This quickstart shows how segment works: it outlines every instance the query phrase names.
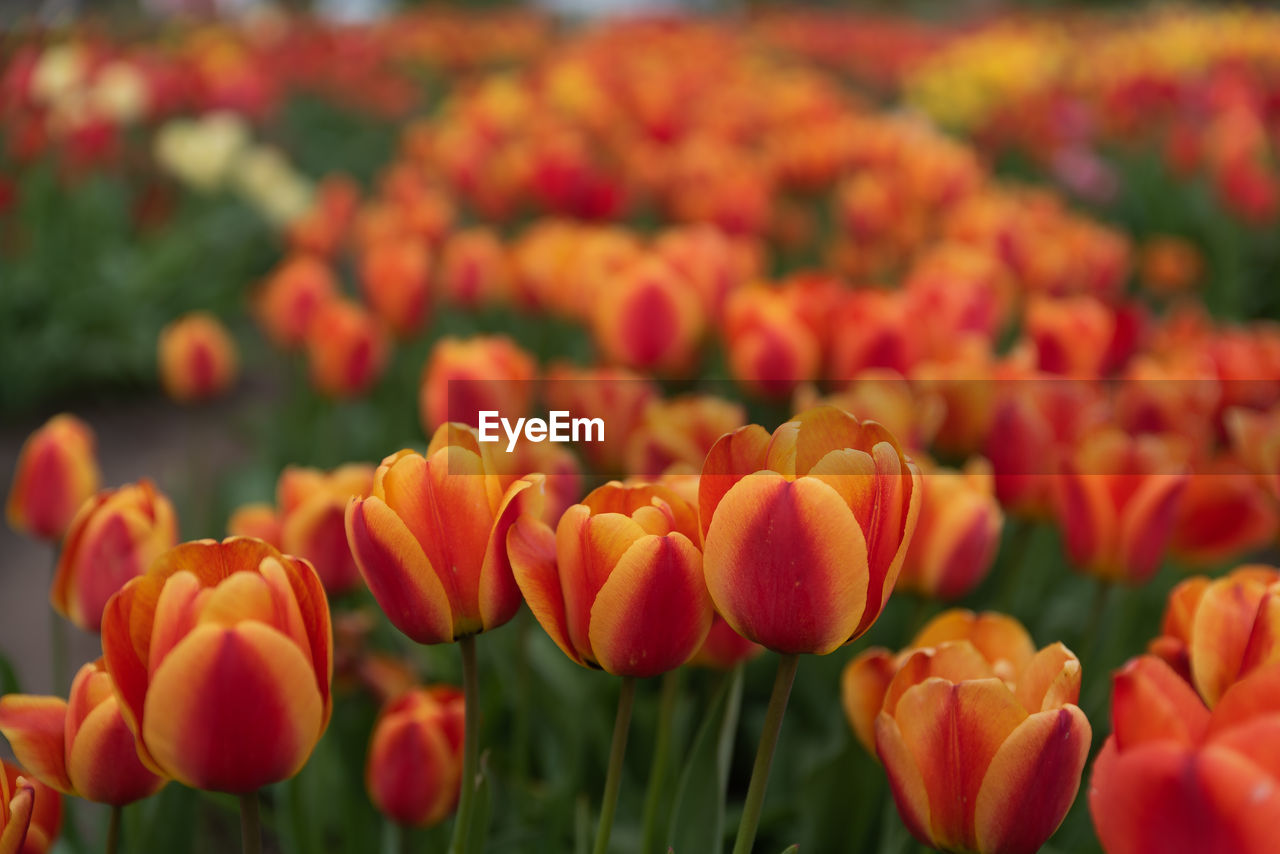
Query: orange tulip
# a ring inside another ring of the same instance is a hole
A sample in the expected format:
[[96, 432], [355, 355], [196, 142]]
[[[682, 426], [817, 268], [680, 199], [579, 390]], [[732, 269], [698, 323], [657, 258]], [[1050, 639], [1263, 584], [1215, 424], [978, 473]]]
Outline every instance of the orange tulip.
[[359, 265], [361, 290], [366, 303], [377, 317], [396, 335], [403, 338], [411, 337], [421, 330], [429, 315], [430, 257], [428, 249], [423, 243], [411, 238], [381, 240], [367, 248], [361, 257]]
[[799, 311], [793, 293], [761, 287], [739, 289], [726, 304], [725, 341], [730, 368], [736, 380], [754, 393], [774, 397], [787, 396], [800, 382], [817, 380], [821, 361], [821, 352], [818, 337]]
[[659, 234], [654, 243], [654, 250], [675, 269], [693, 283], [701, 297], [705, 313], [710, 318], [719, 319], [728, 298], [740, 286], [754, 280], [760, 274], [761, 262], [759, 244], [742, 237], [730, 237], [711, 225], [702, 223], [693, 225], [669, 228]]
[[532, 402], [537, 365], [533, 357], [506, 336], [492, 335], [467, 338], [446, 337], [437, 341], [424, 368], [419, 390], [419, 413], [424, 431], [429, 433], [448, 422], [459, 422], [474, 427], [479, 424], [479, 412], [489, 410], [512, 420], [526, 415]]
[[655, 399], [645, 408], [642, 419], [627, 439], [626, 458], [627, 471], [634, 476], [655, 478], [673, 469], [696, 472], [711, 448], [721, 436], [742, 426], [746, 419], [745, 410], [741, 404], [714, 396], [694, 394], [666, 400]]
[[657, 256], [648, 255], [637, 261], [613, 278], [608, 287], [593, 296], [593, 331], [596, 345], [606, 361], [628, 367], [667, 374], [684, 374], [692, 365], [704, 325], [703, 308], [688, 282]]
[[829, 377], [838, 382], [849, 381], [868, 368], [890, 369], [905, 375], [922, 355], [915, 317], [911, 312], [906, 292], [863, 289], [846, 293], [835, 320], [828, 370]]
[[770, 435], [756, 424], [723, 436], [710, 451], [703, 467], [699, 493], [701, 524], [704, 533], [707, 586], [718, 611], [742, 636], [782, 653], [828, 653], [865, 632], [877, 619], [894, 587], [918, 518], [922, 487], [919, 471], [884, 428], [828, 406], [797, 415]]
[[628, 486], [614, 481], [597, 489], [563, 515], [554, 531], [539, 519], [526, 515], [515, 522], [506, 538], [517, 583], [535, 617], [563, 652], [576, 663], [622, 676], [649, 677], [682, 666], [699, 650], [710, 630], [713, 611], [703, 578], [696, 510], [666, 487], [648, 484]]
[[129, 582], [106, 606], [102, 636], [106, 667], [114, 682], [122, 716], [137, 739], [139, 756], [147, 767], [195, 788], [243, 794], [294, 775], [301, 769], [327, 725], [331, 710], [332, 636], [327, 602], [318, 575], [305, 561], [285, 555], [262, 541], [233, 537], [220, 542], [205, 540], [181, 544], [158, 558], [146, 575]]
[[95, 439], [91, 427], [74, 416], [63, 414], [52, 418], [28, 437], [21, 450], [6, 507], [9, 524], [16, 530], [43, 539], [52, 541], [61, 540], [82, 503], [98, 490], [101, 477], [95, 453]]
[[50, 596], [54, 609], [85, 631], [99, 632], [106, 602], [128, 581], [143, 574], [157, 557], [178, 543], [178, 533], [173, 505], [148, 479], [136, 483], [101, 492], [84, 503], [69, 529], [59, 558]]
[[1280, 499], [1280, 405], [1267, 412], [1257, 412], [1241, 407], [1230, 408], [1224, 413], [1223, 418], [1235, 454], [1247, 468], [1259, 478], [1274, 498]]
[[18, 784], [11, 786], [8, 780], [9, 764], [4, 762], [4, 768], [0, 770], [0, 854], [20, 854], [24, 851], [29, 829], [35, 795], [34, 786], [26, 778], [18, 778]]
[[496, 233], [486, 226], [452, 233], [446, 240], [441, 250], [441, 260], [437, 276], [437, 286], [444, 299], [456, 305], [471, 308], [505, 301], [511, 289], [511, 273], [506, 252]]
[[317, 187], [315, 204], [304, 216], [290, 223], [288, 233], [291, 246], [299, 252], [310, 252], [322, 257], [331, 257], [336, 254], [347, 236], [351, 221], [360, 203], [360, 187], [353, 179], [345, 175], [337, 174], [325, 177]]
[[51, 850], [59, 835], [62, 824], [63, 810], [62, 799], [58, 792], [33, 777], [25, 776], [21, 768], [7, 761], [0, 760], [0, 776], [12, 799], [7, 801], [10, 811], [8, 820], [15, 829], [26, 823], [25, 840], [21, 833], [8, 829], [8, 824], [0, 828], [0, 854], [46, 854]]
[[455, 809], [460, 794], [464, 729], [464, 701], [462, 692], [451, 686], [442, 685], [412, 690], [391, 701], [381, 712], [373, 730], [366, 767], [366, 785], [371, 799], [378, 810], [399, 824], [424, 827], [438, 824]]
[[935, 643], [915, 650], [902, 663], [889, 684], [874, 724], [876, 751], [885, 768], [900, 816], [914, 837], [932, 848], [988, 854], [1034, 854], [1057, 828], [1075, 799], [1093, 733], [1086, 717], [1075, 704], [1080, 686], [1080, 663], [1061, 643], [1048, 646], [1017, 664], [1006, 659], [992, 661], [969, 639]]
[[99, 803], [122, 806], [152, 795], [164, 785], [165, 779], [146, 768], [138, 757], [134, 736], [122, 716], [111, 678], [100, 660], [82, 666], [72, 683], [69, 702], [57, 697], [10, 695], [0, 698], [0, 730], [29, 774], [57, 791]]
[[238, 507], [231, 515], [227, 524], [227, 532], [229, 536], [242, 536], [260, 539], [276, 547], [281, 549], [281, 521], [274, 505], [266, 503], [251, 503]]
[[1133, 438], [1113, 430], [1100, 432], [1086, 439], [1066, 461], [1054, 482], [1057, 519], [1062, 530], [1066, 553], [1076, 568], [1105, 580], [1138, 583], [1148, 580], [1159, 567], [1188, 477], [1176, 446], [1170, 439], [1151, 435]]
[[1280, 525], [1275, 502], [1253, 476], [1232, 460], [1222, 459], [1207, 464], [1189, 477], [1179, 503], [1170, 541], [1170, 552], [1180, 563], [1197, 568], [1212, 569], [1274, 543]]
[[620, 368], [581, 368], [564, 363], [550, 365], [545, 374], [544, 389], [548, 408], [575, 413], [606, 413], [608, 427], [603, 442], [583, 443], [577, 448], [598, 472], [617, 473], [623, 470], [628, 439], [640, 426], [651, 403], [660, 396], [655, 382], [640, 374]]
[[1053, 374], [1090, 378], [1100, 375], [1115, 329], [1116, 319], [1114, 313], [1098, 299], [1087, 295], [1057, 298], [1034, 297], [1027, 307], [1025, 321], [1028, 335], [1033, 343], [1039, 369]]
[[793, 411], [797, 413], [821, 405], [834, 406], [881, 424], [910, 449], [927, 448], [943, 421], [947, 408], [942, 396], [922, 385], [913, 384], [891, 369], [866, 369], [852, 379], [843, 390], [820, 398], [812, 385], [800, 386], [793, 400]]
[[1280, 570], [1264, 565], [1246, 565], [1216, 580], [1196, 576], [1179, 584], [1170, 594], [1162, 624], [1162, 635], [1150, 644], [1150, 651], [1166, 661], [1192, 684], [1209, 707], [1214, 707], [1229, 687], [1254, 671], [1280, 658]]
[[271, 341], [278, 347], [288, 351], [304, 346], [313, 317], [322, 306], [337, 298], [338, 288], [333, 272], [323, 261], [309, 255], [297, 255], [288, 259], [275, 270], [262, 286], [255, 299], [256, 315]]
[[1280, 664], [1261, 669], [1226, 691], [1212, 714], [1187, 683], [1158, 658], [1143, 656], [1130, 662], [1114, 676], [1112, 708], [1113, 732], [1095, 761], [1089, 792], [1090, 810], [1098, 837], [1108, 854], [1145, 854], [1149, 852], [1182, 852], [1200, 854], [1261, 854], [1275, 850], [1275, 827], [1280, 818], [1280, 720], [1275, 698], [1280, 697]]
[[371, 315], [360, 305], [343, 299], [334, 299], [317, 308], [309, 326], [306, 342], [311, 381], [320, 392], [337, 397], [351, 397], [364, 393], [377, 381], [385, 367], [388, 355], [388, 345], [383, 330]]
[[308, 560], [316, 570], [327, 592], [337, 594], [350, 591], [360, 583], [360, 576], [346, 539], [345, 510], [350, 497], [367, 497], [373, 488], [374, 467], [366, 464], [348, 464], [327, 472], [311, 468], [289, 467], [282, 472], [277, 487], [280, 527], [279, 549]]
[[973, 590], [984, 578], [994, 562], [1000, 543], [1003, 515], [994, 496], [994, 481], [988, 462], [974, 457], [962, 472], [948, 469], [925, 469], [919, 519], [897, 585], [899, 590], [916, 592], [946, 600], [962, 597]]
[[170, 323], [161, 331], [158, 342], [158, 360], [161, 384], [167, 394], [178, 402], [202, 401], [221, 396], [234, 384], [239, 370], [236, 344], [227, 330], [215, 316], [205, 312], [192, 312]]
[[363, 578], [395, 627], [420, 644], [447, 643], [503, 625], [515, 615], [521, 601], [506, 550], [506, 532], [521, 512], [541, 513], [542, 478], [517, 480], [504, 490], [494, 461], [471, 427], [446, 423], [437, 430], [424, 456], [406, 449], [383, 460], [376, 473], [372, 493], [368, 498], [352, 498], [346, 510], [346, 536]]

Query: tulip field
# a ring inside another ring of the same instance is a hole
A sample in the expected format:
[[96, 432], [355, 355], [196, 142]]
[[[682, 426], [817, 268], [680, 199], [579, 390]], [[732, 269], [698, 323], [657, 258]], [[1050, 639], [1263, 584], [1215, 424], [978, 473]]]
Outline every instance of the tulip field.
[[917, 854], [1273, 854], [1280, 820], [1280, 12], [1258, 6], [942, 5], [932, 15], [781, 4], [581, 18], [523, 6], [415, 6], [351, 22], [278, 4], [172, 2], [80, 4], [83, 15], [0, 17], [0, 463], [8, 523], [0, 542], [0, 854]]

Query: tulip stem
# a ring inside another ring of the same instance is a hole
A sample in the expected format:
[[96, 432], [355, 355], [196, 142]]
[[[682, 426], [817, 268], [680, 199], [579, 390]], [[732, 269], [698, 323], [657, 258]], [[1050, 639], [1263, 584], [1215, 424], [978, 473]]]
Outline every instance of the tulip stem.
[[649, 854], [657, 849], [658, 816], [663, 794], [666, 790], [666, 773], [671, 745], [674, 714], [683, 670], [677, 669], [668, 672], [663, 676], [659, 706], [655, 750], [649, 778], [644, 811], [641, 854]]
[[461, 788], [449, 854], [466, 854], [474, 805], [474, 797], [478, 784], [479, 707], [478, 692], [478, 679], [475, 636], [466, 636], [459, 641], [463, 667], [464, 713], [464, 743]]
[[778, 669], [759, 744], [733, 854], [750, 854], [757, 832], [771, 765], [782, 723], [798, 666], [799, 658], [795, 653], [780, 656]]
[[242, 832], [242, 848], [243, 854], [262, 854], [262, 844], [258, 793], [254, 791], [240, 795], [241, 828]]
[[606, 854], [608, 846], [621, 783], [622, 770], [636, 688], [636, 677], [623, 677], [618, 703], [602, 806], [596, 837], [593, 854]]
[[111, 806], [108, 823], [105, 847], [105, 854], [117, 854], [121, 830], [122, 806]]

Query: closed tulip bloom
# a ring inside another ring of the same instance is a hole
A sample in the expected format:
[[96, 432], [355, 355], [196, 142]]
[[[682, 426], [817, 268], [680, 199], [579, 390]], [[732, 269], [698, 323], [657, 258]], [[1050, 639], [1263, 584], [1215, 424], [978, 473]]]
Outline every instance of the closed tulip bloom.
[[274, 345], [282, 349], [293, 350], [302, 347], [305, 343], [312, 320], [320, 307], [337, 298], [338, 286], [332, 270], [325, 262], [313, 256], [304, 254], [291, 257], [275, 270], [262, 286], [255, 300], [256, 316]]
[[786, 292], [759, 287], [739, 290], [728, 302], [725, 325], [725, 338], [730, 366], [735, 379], [753, 393], [774, 397], [787, 396], [800, 382], [816, 380], [820, 366], [821, 352], [817, 335], [805, 322], [792, 295]]
[[35, 795], [34, 786], [23, 777], [15, 787], [10, 785], [7, 773], [0, 772], [0, 854], [22, 854], [27, 839]]
[[1188, 679], [1209, 707], [1214, 707], [1229, 687], [1254, 671], [1280, 658], [1280, 570], [1266, 565], [1245, 565], [1218, 579], [1195, 577], [1180, 583], [1170, 594], [1163, 620], [1161, 636], [1151, 643], [1150, 649]]
[[72, 683], [69, 702], [61, 698], [10, 694], [0, 699], [0, 729], [29, 775], [62, 793], [113, 806], [123, 806], [152, 795], [164, 785], [165, 779], [145, 767], [139, 759], [134, 736], [122, 716], [111, 678], [100, 659], [81, 668]]
[[233, 537], [220, 542], [207, 540], [185, 543], [160, 556], [145, 576], [131, 581], [108, 603], [103, 622], [104, 663], [115, 684], [122, 716], [137, 739], [139, 756], [147, 767], [194, 788], [242, 794], [291, 777], [301, 769], [327, 725], [330, 713], [333, 645], [327, 600], [317, 574], [305, 561], [285, 555], [262, 541]]
[[1045, 647], [1012, 674], [994, 665], [968, 640], [959, 640], [919, 649], [904, 662], [891, 681], [875, 725], [877, 753], [886, 770], [900, 816], [915, 838], [935, 849], [992, 854], [1034, 854], [1058, 827], [1075, 799], [1091, 742], [1091, 726], [1076, 704], [1080, 685], [1080, 666], [1075, 656], [1060, 643]]
[[865, 632], [877, 619], [894, 587], [918, 517], [922, 489], [920, 472], [883, 427], [828, 406], [803, 412], [770, 434], [755, 424], [723, 436], [708, 453], [702, 472], [699, 494], [701, 526], [704, 532], [707, 585], [718, 612], [743, 636], [779, 653], [828, 653]]
[[593, 295], [593, 332], [596, 345], [606, 361], [628, 367], [666, 374], [681, 374], [691, 367], [704, 325], [703, 310], [698, 297], [688, 282], [657, 256], [644, 256], [610, 281], [609, 286]]
[[488, 455], [490, 445], [481, 445], [473, 428], [448, 423], [437, 430], [425, 455], [405, 450], [384, 459], [377, 470], [371, 495], [350, 500], [346, 512], [347, 537], [361, 574], [391, 623], [417, 643], [447, 643], [503, 625], [515, 615], [521, 600], [507, 555], [506, 532], [521, 512], [541, 513], [542, 479], [519, 479], [504, 489], [498, 467]]
[[359, 264], [361, 291], [366, 302], [372, 310], [394, 334], [402, 338], [411, 337], [421, 330], [428, 317], [430, 281], [430, 254], [425, 244], [412, 238], [381, 240], [364, 251]]
[[656, 383], [641, 374], [619, 368], [581, 368], [565, 363], [555, 363], [547, 368], [543, 386], [548, 407], [577, 414], [607, 413], [608, 427], [603, 442], [582, 443], [577, 449], [598, 471], [620, 472], [624, 469], [627, 440], [640, 426], [651, 403], [660, 396]]
[[[0, 829], [0, 854], [47, 854], [53, 847], [59, 835], [62, 824], [63, 812], [62, 798], [58, 792], [26, 773], [15, 764], [0, 759], [0, 773], [10, 794], [10, 817], [15, 828], [21, 826], [25, 815], [27, 819], [25, 839], [18, 832], [9, 837], [6, 830]], [[5, 848], [5, 844], [14, 844], [16, 839], [16, 848]], [[28, 799], [26, 791], [31, 793]]]
[[419, 390], [419, 411], [422, 426], [428, 434], [448, 422], [459, 422], [475, 427], [479, 424], [479, 412], [488, 410], [513, 420], [527, 415], [532, 402], [537, 368], [535, 358], [504, 335], [482, 336], [468, 338], [444, 337], [436, 343], [424, 368]]
[[507, 538], [515, 578], [535, 617], [560, 648], [573, 662], [621, 676], [648, 677], [682, 666], [699, 650], [710, 630], [713, 611], [703, 578], [696, 510], [674, 492], [659, 485], [610, 483], [597, 489], [564, 513], [555, 530], [531, 515], [518, 519]]
[[1061, 465], [1061, 472], [1054, 481], [1056, 513], [1068, 557], [1077, 569], [1108, 581], [1146, 582], [1159, 568], [1188, 477], [1178, 448], [1170, 438], [1149, 435], [1133, 438], [1117, 431], [1104, 431], [1085, 439]]
[[306, 344], [311, 381], [317, 390], [334, 397], [353, 397], [365, 393], [382, 375], [388, 356], [388, 345], [384, 331], [372, 315], [359, 305], [348, 300], [334, 299], [317, 308], [310, 323]]
[[380, 812], [399, 824], [422, 827], [437, 825], [454, 810], [458, 801], [461, 783], [464, 725], [464, 700], [462, 692], [450, 686], [413, 689], [387, 704], [374, 726], [366, 767], [366, 784], [371, 800]]
[[1025, 320], [1027, 331], [1034, 348], [1039, 369], [1052, 374], [1090, 378], [1098, 376], [1104, 367], [1104, 360], [1115, 332], [1116, 316], [1106, 305], [1092, 296], [1082, 295], [1062, 298], [1035, 297], [1028, 305]]
[[504, 301], [512, 290], [510, 264], [505, 250], [496, 233], [486, 226], [455, 232], [446, 239], [441, 249], [441, 258], [436, 280], [440, 294], [446, 301], [465, 307], [472, 308]]
[[1234, 461], [1224, 459], [1208, 463], [1189, 477], [1179, 503], [1170, 543], [1170, 553], [1182, 564], [1195, 568], [1212, 569], [1264, 548], [1275, 541], [1278, 528], [1276, 503], [1254, 476]]
[[816, 388], [810, 384], [799, 387], [793, 401], [793, 411], [798, 413], [819, 405], [834, 406], [882, 424], [909, 449], [928, 447], [939, 428], [948, 409], [944, 397], [920, 384], [910, 382], [892, 369], [868, 369], [861, 372], [842, 390], [823, 397], [818, 396]]
[[985, 578], [998, 552], [1004, 516], [994, 495], [994, 482], [989, 463], [980, 458], [975, 458], [961, 471], [940, 468], [927, 470], [922, 479], [923, 488], [919, 518], [897, 585], [899, 590], [912, 591], [946, 600], [959, 598], [970, 592]]
[[742, 426], [747, 418], [745, 410], [741, 403], [705, 394], [692, 394], [669, 399], [655, 399], [648, 403], [639, 422], [628, 437], [625, 458], [627, 471], [634, 476], [656, 478], [673, 469], [696, 473], [705, 459], [708, 452], [721, 436]]
[[94, 434], [87, 424], [74, 416], [63, 414], [52, 418], [28, 437], [21, 450], [6, 507], [9, 524], [16, 530], [41, 539], [56, 541], [62, 538], [80, 507], [99, 487], [101, 476], [96, 456]]
[[362, 464], [348, 464], [327, 472], [309, 468], [289, 467], [282, 473], [276, 490], [280, 516], [280, 548], [285, 552], [308, 560], [316, 570], [326, 591], [332, 594], [348, 592], [360, 584], [360, 575], [346, 538], [345, 513], [348, 501], [353, 497], [366, 497], [373, 488], [374, 466]]
[[278, 512], [273, 504], [261, 502], [242, 505], [232, 512], [227, 524], [227, 532], [229, 536], [242, 536], [260, 539], [278, 548], [281, 548], [281, 522]]
[[177, 543], [178, 531], [173, 505], [148, 479], [142, 479], [138, 483], [100, 492], [84, 504], [69, 529], [59, 558], [50, 596], [53, 607], [81, 629], [91, 632], [99, 631], [106, 602], [128, 581], [143, 574], [154, 560]]
[[205, 312], [193, 312], [170, 323], [160, 332], [157, 354], [161, 384], [166, 393], [176, 401], [185, 403], [211, 399], [222, 395], [235, 383], [239, 369], [238, 352], [234, 341], [225, 327], [215, 316]]
[[1145, 655], [1130, 662], [1113, 677], [1112, 734], [1094, 763], [1089, 790], [1090, 813], [1102, 847], [1109, 854], [1146, 854], [1151, 851], [1174, 854], [1262, 854], [1275, 850], [1275, 829], [1280, 817], [1280, 719], [1275, 699], [1280, 696], [1280, 664], [1261, 669], [1227, 690], [1211, 713], [1189, 685], [1161, 660]]

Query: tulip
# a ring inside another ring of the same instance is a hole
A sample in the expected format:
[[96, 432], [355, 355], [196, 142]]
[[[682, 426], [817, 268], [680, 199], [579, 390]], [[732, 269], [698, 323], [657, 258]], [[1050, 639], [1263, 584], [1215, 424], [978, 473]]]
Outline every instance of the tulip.
[[72, 683], [69, 702], [57, 697], [42, 697], [11, 694], [0, 699], [0, 729], [29, 774], [59, 792], [91, 801], [121, 807], [156, 793], [167, 781], [144, 766], [138, 757], [134, 736], [123, 718], [110, 675], [100, 660], [82, 666]]
[[1257, 476], [1274, 498], [1280, 499], [1280, 405], [1267, 412], [1256, 412], [1240, 407], [1229, 408], [1222, 416], [1235, 454], [1246, 467]]
[[387, 239], [376, 243], [365, 250], [359, 265], [361, 290], [365, 300], [373, 312], [393, 333], [402, 338], [408, 338], [420, 331], [427, 319], [429, 311], [430, 256], [426, 245], [412, 239]]
[[1279, 526], [1276, 505], [1257, 480], [1235, 462], [1224, 459], [1211, 462], [1205, 466], [1208, 470], [1195, 472], [1189, 477], [1181, 498], [1170, 541], [1170, 552], [1180, 563], [1196, 568], [1211, 569], [1273, 544]]
[[503, 301], [511, 290], [511, 273], [506, 252], [495, 232], [486, 226], [453, 233], [447, 238], [441, 249], [441, 259], [437, 276], [437, 286], [444, 299], [459, 306], [471, 308]]
[[373, 488], [374, 468], [368, 464], [347, 464], [328, 472], [307, 468], [289, 467], [282, 473], [277, 487], [280, 525], [279, 546], [284, 552], [306, 559], [314, 567], [326, 591], [332, 594], [348, 592], [359, 585], [360, 576], [346, 538], [345, 517], [346, 505], [351, 497], [367, 497]]
[[714, 396], [693, 394], [666, 400], [658, 399], [651, 401], [645, 409], [641, 420], [627, 439], [626, 458], [627, 471], [633, 475], [654, 478], [673, 470], [697, 471], [711, 448], [721, 436], [742, 426], [747, 417], [741, 404]]
[[533, 396], [537, 365], [533, 357], [506, 336], [495, 335], [466, 338], [445, 337], [436, 342], [424, 369], [419, 389], [419, 412], [424, 431], [431, 432], [451, 421], [478, 427], [480, 411], [496, 411], [501, 416], [514, 420], [527, 415]]
[[157, 557], [177, 544], [178, 532], [173, 505], [148, 479], [136, 483], [101, 492], [84, 504], [69, 529], [59, 558], [50, 596], [53, 608], [83, 630], [96, 633], [100, 630], [103, 612], [108, 600], [128, 581], [143, 574]]
[[1150, 238], [1142, 248], [1139, 279], [1144, 289], [1158, 297], [1167, 297], [1188, 292], [1202, 280], [1205, 264], [1202, 253], [1194, 244], [1184, 238], [1163, 235]]
[[550, 365], [545, 374], [544, 388], [548, 407], [553, 410], [563, 410], [572, 413], [607, 413], [607, 428], [603, 442], [584, 443], [577, 449], [599, 471], [616, 473], [624, 470], [627, 442], [642, 424], [649, 406], [660, 394], [653, 381], [640, 374], [617, 368], [580, 368], [564, 363]]
[[161, 384], [167, 394], [176, 401], [185, 403], [211, 399], [223, 395], [234, 383], [238, 373], [238, 358], [235, 343], [226, 329], [216, 317], [206, 312], [192, 312], [170, 323], [161, 331], [158, 342], [158, 356]]
[[313, 318], [322, 306], [337, 298], [338, 288], [333, 271], [322, 261], [309, 255], [297, 255], [288, 259], [276, 269], [261, 287], [255, 299], [256, 315], [271, 341], [280, 349], [291, 350], [304, 346]]
[[1089, 808], [1100, 842], [1108, 854], [1145, 854], [1149, 852], [1211, 852], [1215, 854], [1261, 854], [1274, 850], [1276, 821], [1280, 821], [1280, 763], [1276, 749], [1280, 720], [1275, 700], [1280, 694], [1280, 666], [1270, 665], [1229, 688], [1211, 713], [1189, 685], [1161, 660], [1147, 655], [1131, 661], [1115, 675], [1112, 708], [1113, 732], [1095, 761], [1089, 792]]
[[1108, 307], [1093, 297], [1084, 295], [1052, 299], [1038, 296], [1029, 303], [1026, 313], [1027, 332], [1033, 344], [1039, 369], [1048, 373], [1087, 378], [1098, 377], [1104, 366], [1103, 360], [1115, 332], [1116, 316]]
[[836, 332], [833, 337], [827, 375], [837, 381], [850, 380], [868, 368], [889, 369], [905, 375], [918, 362], [922, 355], [914, 317], [905, 292], [898, 291], [858, 290], [847, 293], [834, 321]]
[[975, 458], [966, 465], [964, 472], [946, 469], [927, 469], [922, 479], [923, 486], [918, 522], [897, 583], [898, 590], [915, 592], [948, 600], [965, 596], [981, 582], [991, 568], [999, 548], [1004, 517], [994, 496], [994, 481], [989, 464], [980, 458]]
[[1043, 648], [1016, 670], [990, 661], [971, 641], [958, 639], [915, 650], [901, 665], [890, 682], [874, 726], [876, 751], [884, 766], [900, 816], [915, 838], [934, 849], [992, 854], [1034, 854], [1060, 824], [1075, 798], [1091, 741], [1091, 726], [1076, 703], [1080, 685], [1080, 666], [1075, 656], [1060, 643]]
[[0, 854], [22, 854], [28, 835], [35, 794], [33, 785], [24, 778], [19, 778], [19, 784], [11, 787], [8, 781], [8, 766], [5, 762], [5, 767], [0, 774]]
[[897, 579], [919, 512], [922, 488], [920, 472], [883, 427], [831, 407], [821, 407], [798, 415], [771, 435], [755, 424], [725, 435], [712, 448], [704, 465], [699, 497], [705, 544], [707, 584], [718, 611], [740, 634], [777, 652], [826, 654], [864, 633], [880, 614]]
[[820, 405], [831, 406], [858, 414], [860, 418], [873, 420], [882, 425], [909, 448], [927, 448], [943, 420], [947, 407], [941, 395], [908, 381], [896, 372], [888, 369], [866, 369], [852, 379], [844, 389], [821, 398], [812, 385], [801, 386], [793, 400], [793, 411], [798, 413]]
[[262, 541], [233, 537], [221, 542], [205, 540], [181, 544], [158, 558], [145, 576], [132, 580], [108, 602], [101, 627], [106, 668], [115, 684], [121, 715], [136, 738], [139, 756], [147, 767], [192, 787], [247, 795], [265, 785], [291, 777], [301, 769], [327, 725], [331, 709], [332, 639], [327, 602], [318, 576], [306, 561], [284, 555]]
[[594, 295], [593, 329], [595, 344], [607, 362], [632, 368], [666, 374], [681, 374], [691, 368], [702, 333], [704, 320], [702, 307], [688, 283], [665, 262], [655, 256], [644, 256], [614, 278], [607, 289]]
[[267, 503], [250, 503], [238, 507], [231, 515], [227, 524], [227, 532], [229, 536], [254, 537], [281, 549], [281, 521], [274, 505]]
[[443, 820], [456, 806], [461, 786], [462, 752], [464, 737], [464, 701], [462, 691], [444, 685], [412, 690], [393, 700], [381, 711], [372, 733], [366, 768], [366, 784], [370, 797], [379, 811], [399, 824], [423, 827], [432, 826]]
[[730, 366], [735, 379], [753, 393], [775, 397], [787, 396], [799, 383], [816, 379], [821, 357], [817, 335], [804, 321], [790, 293], [755, 287], [738, 290], [726, 305], [725, 337]]
[[366, 392], [377, 380], [385, 367], [388, 355], [388, 345], [382, 328], [366, 310], [357, 304], [343, 299], [333, 299], [316, 308], [308, 328], [306, 344], [312, 384], [322, 393], [337, 397], [352, 397]]
[[654, 250], [675, 269], [693, 283], [701, 297], [706, 317], [717, 319], [721, 317], [726, 301], [737, 288], [753, 280], [760, 274], [761, 260], [758, 245], [743, 238], [731, 238], [709, 224], [695, 224], [666, 229], [657, 236], [654, 243]]
[[1087, 438], [1064, 463], [1054, 484], [1057, 516], [1068, 557], [1077, 568], [1106, 582], [1121, 580], [1139, 584], [1149, 579], [1159, 567], [1188, 477], [1173, 440], [1152, 435], [1132, 438], [1117, 431], [1104, 431]]
[[95, 439], [91, 427], [73, 415], [56, 415], [28, 437], [21, 450], [6, 507], [9, 524], [16, 530], [44, 540], [54, 541], [61, 540], [82, 503], [97, 491], [101, 477], [95, 453]]
[[[59, 835], [63, 818], [62, 799], [58, 792], [33, 777], [25, 776], [21, 768], [7, 761], [0, 760], [0, 778], [10, 797], [5, 799], [9, 809], [9, 818], [0, 829], [0, 854], [49, 854]], [[25, 837], [16, 829], [25, 825]], [[12, 822], [13, 830], [7, 829]]]
[[352, 220], [360, 203], [360, 187], [353, 179], [345, 175], [335, 174], [325, 178], [317, 185], [314, 203], [310, 211], [289, 225], [289, 238], [291, 246], [300, 253], [313, 253], [319, 257], [329, 258], [335, 255], [345, 239]]
[[715, 615], [705, 641], [688, 663], [694, 666], [726, 671], [731, 670], [739, 664], [752, 659], [764, 652], [764, 648], [742, 637], [719, 615]]
[[801, 652], [825, 654], [864, 633], [879, 616], [896, 581], [918, 517], [921, 489], [920, 472], [883, 427], [831, 407], [820, 407], [800, 414], [770, 435], [756, 424], [722, 436], [706, 457], [699, 486], [699, 506], [707, 586], [717, 611], [743, 637], [782, 653], [734, 850], [735, 854], [748, 854], [754, 842], [772, 758]]

